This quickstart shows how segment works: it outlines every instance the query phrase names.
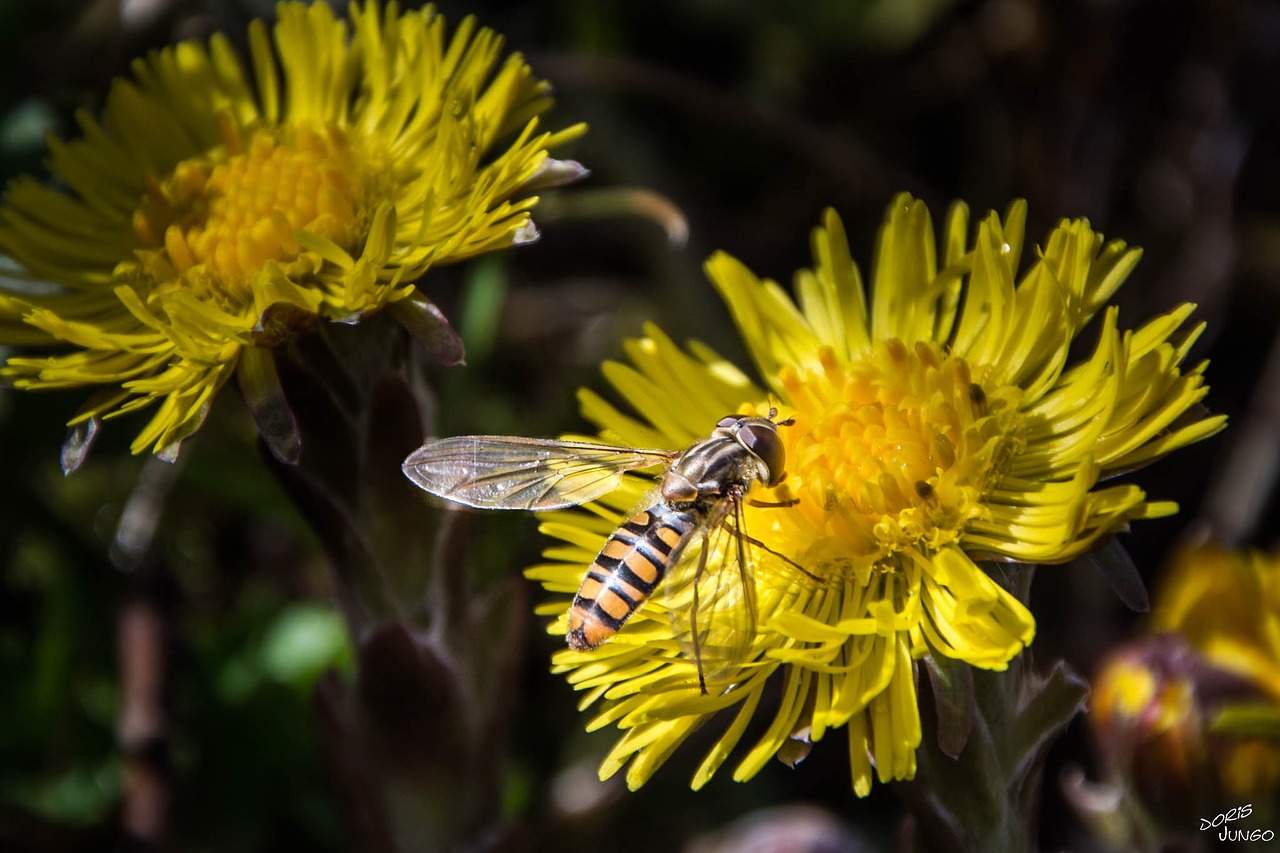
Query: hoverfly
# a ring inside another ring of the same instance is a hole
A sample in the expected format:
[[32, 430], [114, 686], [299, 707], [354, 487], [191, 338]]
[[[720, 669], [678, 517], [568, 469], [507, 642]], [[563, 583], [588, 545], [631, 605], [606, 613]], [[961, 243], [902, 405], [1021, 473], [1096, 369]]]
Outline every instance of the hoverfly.
[[[731, 414], [721, 419], [709, 436], [679, 452], [639, 449], [593, 443], [504, 436], [459, 436], [432, 440], [407, 457], [402, 467], [407, 477], [425, 491], [454, 502], [483, 509], [553, 510], [589, 502], [619, 487], [625, 472], [662, 465], [665, 469], [655, 496], [609, 536], [583, 579], [568, 614], [567, 644], [577, 651], [593, 650], [613, 637], [652, 594], [667, 573], [679, 570], [692, 585], [692, 603], [676, 633], [689, 638], [703, 693], [707, 692], [703, 661], [707, 643], [706, 608], [720, 607], [744, 615], [745, 621], [728, 629], [735, 635], [728, 641], [744, 654], [755, 634], [755, 600], [745, 552], [748, 545], [766, 550], [809, 575], [793, 561], [745, 533], [742, 508], [748, 491], [757, 480], [771, 489], [784, 478], [785, 450], [776, 430], [793, 420], [774, 421], [777, 411], [771, 408], [767, 418]], [[712, 535], [723, 530], [733, 538], [720, 551], [723, 559], [713, 592], [703, 593]], [[699, 534], [703, 540], [696, 559], [682, 560], [686, 547]], [[795, 501], [769, 503], [752, 501], [755, 506], [791, 506]], [[740, 596], [729, 603], [700, 600], [703, 596], [727, 599]], [[733, 572], [736, 565], [737, 583], [723, 576]]]

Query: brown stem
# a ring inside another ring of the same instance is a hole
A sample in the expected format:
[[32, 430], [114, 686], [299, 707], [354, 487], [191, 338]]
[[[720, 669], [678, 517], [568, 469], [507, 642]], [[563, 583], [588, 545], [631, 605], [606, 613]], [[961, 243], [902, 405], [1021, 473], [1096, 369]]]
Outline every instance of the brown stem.
[[813, 163], [832, 179], [869, 198], [888, 197], [893, 191], [909, 188], [925, 198], [936, 194], [918, 175], [908, 174], [877, 154], [849, 132], [828, 129], [779, 110], [773, 109], [673, 69], [626, 58], [561, 54], [540, 54], [529, 57], [536, 68], [563, 89], [628, 91], [666, 102], [689, 114], [701, 117], [709, 123], [737, 127], [790, 151], [802, 162]]
[[168, 743], [169, 721], [165, 702], [167, 666], [167, 618], [158, 603], [152, 597], [140, 597], [126, 603], [120, 613], [118, 623], [118, 652], [120, 661], [122, 700], [117, 735], [123, 759], [123, 796], [122, 828], [129, 838], [155, 850], [168, 849], [170, 836], [169, 818], [171, 770]]
[[1227, 547], [1238, 547], [1249, 540], [1255, 531], [1263, 509], [1273, 491], [1280, 468], [1280, 335], [1273, 343], [1266, 367], [1243, 419], [1233, 426], [1231, 443], [1224, 464], [1215, 467], [1219, 474], [1209, 486], [1203, 511], [1203, 521], [1212, 537]]
[[117, 649], [120, 664], [121, 706], [117, 735], [123, 762], [123, 796], [122, 827], [127, 837], [151, 850], [165, 850], [170, 844], [171, 768], [167, 703], [169, 616], [156, 583], [159, 575], [147, 568], [156, 531], [179, 470], [177, 465], [151, 458], [146, 462], [122, 512], [111, 549], [111, 559], [118, 569], [128, 574], [136, 592], [121, 606], [117, 627]]

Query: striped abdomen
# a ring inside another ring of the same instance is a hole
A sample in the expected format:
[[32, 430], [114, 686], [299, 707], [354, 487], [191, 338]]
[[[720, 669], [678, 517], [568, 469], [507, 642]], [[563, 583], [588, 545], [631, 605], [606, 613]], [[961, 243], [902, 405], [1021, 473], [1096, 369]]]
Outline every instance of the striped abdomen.
[[610, 639], [653, 592], [670, 565], [677, 559], [697, 527], [698, 517], [695, 510], [676, 510], [662, 502], [629, 519], [610, 536], [584, 578], [569, 612], [568, 645], [575, 650], [591, 650]]

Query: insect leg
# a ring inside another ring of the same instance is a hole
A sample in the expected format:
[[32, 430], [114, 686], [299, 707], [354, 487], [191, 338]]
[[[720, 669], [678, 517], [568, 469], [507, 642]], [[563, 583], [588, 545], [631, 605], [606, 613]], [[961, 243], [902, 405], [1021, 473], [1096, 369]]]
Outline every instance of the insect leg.
[[695, 662], [697, 668], [700, 691], [703, 695], [707, 694], [705, 675], [702, 662], [701, 641], [698, 628], [699, 587], [705, 571], [710, 544], [708, 529], [704, 528], [702, 532], [703, 540], [698, 559], [698, 564], [693, 581], [693, 597], [690, 624]]
[[746, 542], [747, 538], [744, 531], [745, 525], [742, 507], [742, 499], [733, 499], [734, 526], [738, 529], [735, 540], [738, 556], [738, 569], [743, 590], [744, 602], [748, 609], [749, 619], [749, 636], [754, 637], [755, 633], [757, 611], [754, 584], [748, 574], [748, 565], [746, 551]]
[[801, 501], [797, 498], [781, 501], [772, 502], [762, 501], [755, 499], [747, 498], [746, 502], [755, 507], [762, 508], [786, 508], [794, 506]]
[[741, 539], [777, 557], [790, 565], [811, 579], [819, 583], [823, 583], [823, 580], [790, 558], [770, 547], [760, 540], [747, 534], [741, 527], [741, 522], [737, 529], [732, 532]]

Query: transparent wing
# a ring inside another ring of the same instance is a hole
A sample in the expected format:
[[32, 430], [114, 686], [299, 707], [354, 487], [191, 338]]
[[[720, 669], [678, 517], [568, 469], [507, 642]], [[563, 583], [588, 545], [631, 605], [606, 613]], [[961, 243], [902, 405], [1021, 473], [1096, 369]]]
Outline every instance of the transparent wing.
[[643, 450], [590, 443], [501, 436], [461, 436], [432, 440], [407, 457], [402, 467], [407, 477], [425, 491], [452, 501], [477, 508], [540, 510], [558, 509], [590, 501], [617, 488], [626, 471], [667, 464], [676, 454], [660, 450]]
[[697, 535], [681, 558], [670, 570], [664, 584], [664, 597], [675, 635], [687, 657], [698, 665], [703, 686], [716, 685], [722, 688], [738, 680], [742, 665], [751, 659], [757, 631], [757, 603], [751, 568], [751, 545], [738, 532], [742, 530], [741, 503], [727, 499], [713, 514], [701, 535]]

